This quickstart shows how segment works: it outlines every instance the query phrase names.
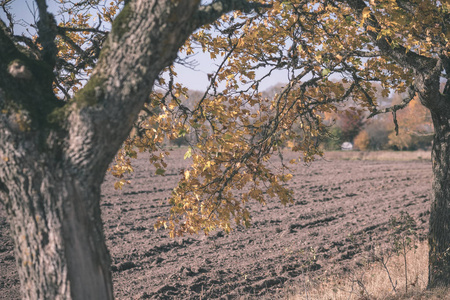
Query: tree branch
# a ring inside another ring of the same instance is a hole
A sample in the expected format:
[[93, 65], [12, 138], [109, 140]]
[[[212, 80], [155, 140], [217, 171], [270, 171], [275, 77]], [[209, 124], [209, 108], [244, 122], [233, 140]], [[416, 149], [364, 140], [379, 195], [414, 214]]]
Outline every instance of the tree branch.
[[0, 69], [0, 72], [4, 71], [10, 62], [12, 60], [20, 56], [20, 52], [16, 47], [10, 37], [7, 33], [7, 28], [5, 24], [4, 24], [2, 20], [0, 20], [0, 66], [5, 68]]
[[401, 104], [394, 105], [381, 110], [376, 110], [371, 113], [368, 117], [368, 118], [372, 118], [376, 115], [391, 112], [393, 116], [393, 120], [394, 122], [396, 135], [398, 135], [398, 124], [397, 119], [396, 112], [404, 108], [411, 102], [414, 97], [416, 93], [415, 87], [411, 85], [408, 89], [408, 96], [402, 100]]
[[104, 35], [108, 34], [108, 32], [97, 29], [99, 28], [81, 27], [76, 27], [78, 28], [70, 27], [63, 27], [59, 26], [57, 27], [59, 33], [70, 32], [88, 32], [106, 34]]
[[[390, 57], [402, 66], [419, 72], [434, 67], [436, 64], [436, 60], [428, 57], [422, 56], [408, 49], [401, 45], [394, 47], [391, 46], [391, 39], [387, 37], [378, 38], [378, 32], [367, 30], [368, 34], [372, 39], [375, 45], [377, 45], [381, 52], [385, 55]], [[345, 2], [351, 7], [360, 20], [362, 19], [363, 11], [367, 6], [363, 0], [342, 0]], [[371, 13], [369, 18], [365, 18], [364, 25], [366, 29], [370, 26], [378, 30], [382, 29], [380, 25], [373, 14]]]
[[8, 32], [9, 31], [12, 35], [14, 32], [14, 23], [12, 14], [9, 11], [6, 6], [11, 3], [11, 0], [1, 1], [0, 6], [2, 7], [3, 11], [5, 14], [9, 22]]
[[43, 60], [49, 64], [53, 68], [56, 62], [56, 56], [58, 51], [55, 42], [56, 32], [57, 34], [56, 26], [56, 22], [52, 14], [47, 12], [47, 7], [46, 0], [35, 0], [37, 4], [39, 13], [39, 20], [37, 23], [39, 36], [38, 40], [41, 44], [43, 48], [42, 51], [42, 56]]
[[349, 54], [355, 54], [356, 56], [369, 58], [373, 57], [377, 57], [382, 56], [382, 52], [378, 51], [364, 51], [357, 50], [353, 51]]
[[65, 42], [71, 47], [78, 53], [83, 57], [87, 56], [84, 50], [79, 46], [70, 38], [67, 36], [66, 36], [64, 32], [60, 32], [59, 35], [64, 41]]
[[21, 35], [14, 35], [12, 38], [12, 39], [16, 44], [21, 43], [25, 44], [28, 47], [27, 52], [29, 52], [29, 54], [33, 54], [36, 59], [41, 57], [41, 53], [39, 48], [34, 42], [31, 38]]
[[200, 6], [196, 15], [195, 18], [197, 21], [197, 27], [200, 27], [204, 25], [209, 24], [215, 21], [223, 15], [227, 13], [232, 11], [239, 10], [246, 13], [249, 13], [254, 10], [258, 10], [261, 8], [269, 8], [273, 5], [247, 1], [245, 0], [217, 0], [212, 3], [208, 5], [204, 5]]

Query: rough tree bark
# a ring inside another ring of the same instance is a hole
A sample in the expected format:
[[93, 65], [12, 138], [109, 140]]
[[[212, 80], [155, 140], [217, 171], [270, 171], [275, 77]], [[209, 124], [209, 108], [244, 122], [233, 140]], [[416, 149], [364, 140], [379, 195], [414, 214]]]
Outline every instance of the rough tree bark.
[[431, 60], [422, 60], [421, 66], [413, 69], [415, 73], [415, 85], [417, 93], [422, 104], [430, 110], [434, 127], [434, 134], [432, 150], [432, 168], [433, 172], [432, 189], [431, 195], [432, 199], [430, 211], [430, 225], [428, 238], [429, 244], [429, 265], [428, 288], [445, 287], [450, 286], [450, 175], [450, 82], [448, 79], [442, 94], [440, 90], [440, 80], [443, 69], [448, 73], [450, 70], [450, 59], [443, 57]]
[[15, 148], [11, 148], [1, 154], [6, 161], [2, 170], [1, 181], [7, 194], [6, 208], [15, 244], [16, 257], [24, 299], [69, 299], [72, 291], [75, 299], [112, 299], [112, 289], [109, 257], [104, 241], [99, 207], [101, 175], [93, 182], [86, 181], [95, 179], [77, 175], [77, 171], [69, 166], [65, 167], [63, 160], [55, 159], [53, 153], [45, 154], [36, 150], [36, 141], [29, 137], [27, 150], [18, 142]]
[[432, 115], [435, 132], [432, 151], [433, 177], [433, 188], [432, 186], [433, 201], [431, 207], [430, 221], [429, 244], [430, 249], [429, 256], [429, 278], [428, 287], [432, 288], [444, 286], [450, 286], [450, 168], [450, 115], [440, 112], [433, 112]]
[[448, 79], [442, 94], [440, 90], [441, 75], [444, 70], [448, 73], [450, 70], [450, 62], [449, 58], [443, 56], [435, 59], [425, 58], [417, 58], [414, 64], [409, 64], [415, 75], [414, 83], [416, 92], [422, 104], [430, 110], [433, 121], [434, 129], [434, 136], [432, 150], [432, 167], [433, 173], [432, 190], [431, 195], [432, 197], [430, 213], [430, 225], [428, 238], [429, 244], [429, 265], [428, 288], [445, 287], [450, 286], [450, 174], [450, 82]]
[[104, 240], [99, 203], [100, 199], [100, 186], [108, 165], [128, 134], [143, 104], [147, 101], [154, 82], [162, 70], [173, 62], [180, 47], [194, 30], [215, 20], [223, 14], [236, 9], [248, 11], [259, 5], [243, 0], [225, 0], [202, 6], [199, 0], [185, 1], [135, 0], [127, 4], [117, 18], [92, 76], [86, 86], [68, 104], [58, 101], [52, 91], [53, 72], [56, 52], [53, 19], [47, 12], [45, 0], [36, 0], [40, 16], [38, 24], [40, 42], [43, 47], [42, 58], [38, 60], [23, 53], [11, 42], [4, 25], [0, 21], [0, 199], [6, 208], [15, 244], [15, 251], [24, 299], [112, 299], [113, 295], [109, 256]]

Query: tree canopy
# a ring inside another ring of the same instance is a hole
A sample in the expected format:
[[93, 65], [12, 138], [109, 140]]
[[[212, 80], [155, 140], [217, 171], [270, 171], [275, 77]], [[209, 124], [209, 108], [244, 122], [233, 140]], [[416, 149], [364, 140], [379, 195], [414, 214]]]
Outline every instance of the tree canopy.
[[[164, 150], [158, 152], [166, 139], [175, 139], [186, 135], [195, 136], [185, 157], [193, 159], [192, 167], [185, 172], [171, 199], [171, 218], [160, 223], [173, 229], [172, 234], [192, 233], [202, 229], [206, 231], [219, 227], [230, 230], [230, 222], [249, 224], [250, 216], [244, 205], [248, 200], [266, 201], [264, 194], [279, 197], [284, 204], [291, 200], [291, 192], [282, 186], [290, 177], [288, 164], [283, 164], [283, 170], [273, 170], [264, 163], [289, 140], [294, 142], [292, 149], [300, 153], [300, 158], [308, 162], [321, 153], [318, 143], [328, 130], [323, 121], [323, 113], [336, 111], [343, 101], [351, 101], [350, 109], [364, 108], [374, 115], [382, 112], [377, 105], [375, 82], [381, 85], [383, 94], [409, 92], [409, 96], [396, 106], [382, 110], [392, 112], [396, 123], [396, 111], [409, 103], [418, 88], [414, 81], [415, 69], [440, 67], [432, 65], [436, 60], [448, 65], [449, 31], [449, 3], [437, 1], [285, 1], [262, 2], [252, 13], [245, 9], [223, 15], [216, 21], [197, 30], [180, 49], [183, 58], [174, 63], [189, 64], [189, 56], [198, 51], [206, 52], [219, 63], [216, 72], [209, 75], [210, 82], [202, 96], [186, 101], [188, 88], [179, 83], [173, 66], [166, 68], [155, 83], [155, 87], [140, 115], [134, 135], [129, 137], [117, 157], [112, 172], [119, 177], [133, 169], [128, 158], [136, 157], [137, 152], [148, 151], [158, 174], [164, 175]], [[53, 81], [54, 93], [63, 101], [90, 101], [89, 92], [79, 91], [91, 75], [98, 60], [110, 28], [120, 33], [125, 25], [120, 23], [127, 10], [123, 1], [83, 1], [73, 5], [71, 1], [61, 1], [60, 20], [57, 26], [54, 50], [44, 46], [46, 36], [37, 38], [14, 35], [14, 21], [10, 14], [10, 25], [3, 25], [13, 40], [27, 49], [30, 54], [45, 60], [46, 52], [39, 47], [58, 53], [54, 68], [58, 74]], [[261, 82], [274, 71], [280, 69], [287, 70], [286, 86], [273, 98], [263, 97], [260, 88]], [[245, 187], [249, 189], [239, 198], [231, 191]], [[3, 1], [2, 6], [7, 13], [10, 1]], [[224, 4], [220, 0], [208, 9]], [[446, 78], [444, 68], [437, 75]], [[126, 181], [122, 178], [116, 186], [122, 186]]]

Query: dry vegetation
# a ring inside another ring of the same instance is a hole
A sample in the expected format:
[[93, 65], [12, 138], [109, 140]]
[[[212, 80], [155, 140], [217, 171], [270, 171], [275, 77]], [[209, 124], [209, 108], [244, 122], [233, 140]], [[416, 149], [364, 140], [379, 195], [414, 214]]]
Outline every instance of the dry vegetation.
[[[334, 299], [338, 300], [351, 299], [409, 299], [416, 295], [421, 299], [420, 295], [426, 295], [428, 300], [429, 293], [421, 293], [426, 287], [428, 272], [427, 266], [428, 246], [426, 242], [417, 243], [417, 249], [410, 250], [407, 254], [408, 279], [408, 295], [405, 294], [405, 284], [404, 261], [403, 256], [399, 255], [392, 256], [388, 259], [387, 266], [388, 273], [381, 262], [382, 261], [368, 263], [367, 265], [359, 270], [355, 270], [348, 272], [347, 276], [330, 276], [316, 280], [305, 278], [303, 286], [299, 287], [298, 294], [289, 298], [292, 300], [304, 300], [308, 299], [327, 300]], [[396, 292], [392, 289], [394, 284]], [[389, 278], [390, 275], [392, 283]]]
[[[399, 255], [390, 257], [387, 265], [389, 274], [380, 262], [376, 262], [368, 264], [359, 270], [349, 272], [346, 277], [338, 276], [331, 276], [316, 280], [306, 278], [302, 286], [297, 288], [297, 293], [289, 298], [291, 300], [304, 300], [308, 299], [321, 300], [348, 300], [352, 299], [365, 300], [397, 300], [412, 299], [416, 300], [435, 299], [450, 299], [450, 291], [447, 289], [440, 289], [429, 291], [426, 290], [426, 286], [428, 274], [428, 244], [425, 242], [419, 242], [416, 249], [408, 251], [407, 255], [408, 285], [408, 292], [406, 292], [405, 285], [404, 261], [403, 256]], [[390, 276], [396, 288], [394, 292], [389, 276]]]
[[416, 151], [329, 151], [325, 152], [324, 158], [332, 160], [363, 160], [386, 161], [400, 161], [423, 160], [431, 160], [431, 151], [418, 150]]

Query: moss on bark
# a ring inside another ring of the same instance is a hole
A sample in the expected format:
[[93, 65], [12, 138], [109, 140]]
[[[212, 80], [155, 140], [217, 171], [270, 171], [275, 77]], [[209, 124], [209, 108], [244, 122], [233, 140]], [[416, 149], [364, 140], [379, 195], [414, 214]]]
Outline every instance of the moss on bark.
[[79, 108], [96, 105], [99, 101], [103, 94], [103, 85], [105, 82], [107, 80], [97, 75], [93, 75], [83, 89], [80, 90], [74, 97], [75, 102], [77, 103], [77, 107]]
[[130, 4], [126, 4], [122, 10], [119, 14], [115, 19], [112, 25], [112, 33], [120, 39], [121, 39], [124, 34], [129, 30], [128, 24], [133, 12], [131, 8]]

